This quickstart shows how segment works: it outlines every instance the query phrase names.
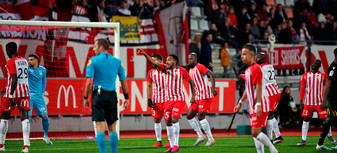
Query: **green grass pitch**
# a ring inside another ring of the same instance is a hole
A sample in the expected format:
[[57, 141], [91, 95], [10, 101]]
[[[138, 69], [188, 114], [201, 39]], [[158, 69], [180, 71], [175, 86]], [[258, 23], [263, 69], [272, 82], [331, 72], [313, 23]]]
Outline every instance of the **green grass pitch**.
[[[206, 143], [202, 143], [199, 147], [194, 147], [193, 144], [197, 138], [188, 138], [184, 137], [180, 139], [180, 152], [185, 153], [193, 153], [197, 152], [206, 153], [217, 153], [221, 152], [226, 153], [249, 153], [256, 152], [253, 139], [252, 137], [215, 137], [216, 143], [214, 146], [208, 147], [202, 146]], [[56, 140], [53, 140], [54, 146], [48, 146], [41, 140], [31, 140], [31, 146], [29, 149], [29, 153], [97, 153], [99, 152], [95, 141], [88, 139], [60, 139]], [[160, 147], [162, 148], [154, 148], [150, 147], [155, 144], [155, 138], [124, 138], [119, 141], [118, 153], [159, 153], [164, 151], [168, 148]], [[300, 153], [323, 152], [334, 152], [332, 151], [317, 151], [315, 148], [318, 141], [319, 136], [308, 136], [306, 146], [295, 146], [301, 140], [301, 136], [285, 136], [284, 141], [280, 144], [276, 145], [276, 147], [280, 152], [285, 153]], [[7, 140], [5, 145], [7, 153], [11, 152], [16, 153], [20, 152], [22, 148], [22, 141]], [[325, 145], [328, 147], [333, 147], [326, 138]], [[168, 138], [164, 138], [162, 143], [166, 143], [167, 139]], [[265, 148], [265, 153], [269, 152], [267, 148]], [[108, 153], [110, 152], [108, 148]]]

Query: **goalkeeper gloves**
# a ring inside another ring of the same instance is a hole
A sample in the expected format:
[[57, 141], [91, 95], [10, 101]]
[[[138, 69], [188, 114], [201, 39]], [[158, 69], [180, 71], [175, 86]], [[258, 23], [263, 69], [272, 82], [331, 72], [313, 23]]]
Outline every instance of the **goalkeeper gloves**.
[[151, 108], [153, 107], [153, 103], [150, 97], [148, 100], [148, 107], [152, 107]]

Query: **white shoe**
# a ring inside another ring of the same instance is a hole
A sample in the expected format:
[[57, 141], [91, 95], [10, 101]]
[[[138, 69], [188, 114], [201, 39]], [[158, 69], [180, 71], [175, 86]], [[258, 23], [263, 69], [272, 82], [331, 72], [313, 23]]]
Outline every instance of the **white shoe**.
[[323, 145], [318, 145], [317, 143], [316, 149], [319, 150], [331, 150], [331, 149]]
[[193, 146], [197, 146], [203, 142], [207, 141], [206, 140], [206, 138], [204, 137], [199, 137], [195, 143], [194, 142]]
[[4, 146], [0, 148], [0, 152], [5, 152], [5, 146], [3, 145]]
[[22, 149], [21, 153], [28, 153], [29, 152], [28, 147], [27, 145], [26, 147], [22, 147], [25, 149]]
[[215, 145], [215, 140], [214, 139], [210, 139], [210, 141], [209, 139], [205, 146], [211, 146]]
[[44, 140], [47, 144], [48, 145], [50, 146], [54, 144], [50, 141], [49, 137], [45, 136], [43, 138], [43, 142]]

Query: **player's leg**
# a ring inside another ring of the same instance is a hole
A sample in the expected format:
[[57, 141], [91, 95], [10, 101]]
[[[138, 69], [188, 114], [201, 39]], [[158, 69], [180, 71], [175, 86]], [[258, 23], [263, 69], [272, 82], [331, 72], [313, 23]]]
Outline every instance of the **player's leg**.
[[161, 136], [162, 132], [161, 119], [163, 114], [162, 109], [163, 111], [162, 104], [163, 103], [154, 103], [153, 107], [152, 116], [154, 119], [154, 126], [157, 142], [156, 144], [151, 147], [160, 147], [164, 146], [162, 144], [162, 138]]
[[30, 124], [28, 118], [28, 110], [20, 110], [21, 119], [22, 127], [23, 137], [24, 145], [22, 151], [23, 152], [28, 152], [29, 139], [30, 129]]
[[331, 126], [330, 127], [328, 134], [328, 138], [332, 145], [335, 145], [336, 144], [336, 140], [334, 139], [332, 135]]
[[180, 129], [179, 120], [181, 117], [182, 112], [185, 102], [186, 101], [175, 101], [172, 108], [172, 122], [174, 133], [175, 139], [175, 143], [173, 144], [175, 144], [171, 152], [175, 152], [179, 151], [179, 139]]
[[[106, 93], [102, 93], [99, 97], [95, 91], [93, 92], [92, 103], [92, 120], [97, 122], [96, 123], [97, 129], [97, 133], [96, 142], [99, 149], [100, 153], [106, 153], [107, 151], [107, 147], [105, 135], [105, 121], [107, 114], [110, 111], [106, 111], [106, 109], [110, 109], [110, 107], [106, 106], [105, 105], [105, 99], [103, 99], [107, 96]], [[115, 101], [116, 108], [117, 110], [117, 105]], [[112, 99], [113, 98], [108, 97], [108, 99], [110, 98], [112, 101]], [[115, 111], [116, 115], [116, 119], [117, 117], [117, 113]]]
[[304, 105], [303, 112], [301, 115], [303, 117], [304, 117], [302, 125], [302, 140], [298, 143], [296, 144], [299, 145], [306, 145], [306, 139], [307, 135], [310, 125], [310, 120], [312, 116], [313, 110], [315, 110], [311, 107], [306, 105]]
[[170, 147], [164, 152], [171, 152], [171, 151], [173, 148], [175, 143], [175, 139], [173, 126], [172, 123], [171, 114], [165, 110], [165, 118], [167, 129], [167, 133], [168, 139], [170, 143]]
[[274, 110], [273, 115], [274, 115], [272, 120], [273, 126], [273, 130], [275, 134], [275, 140], [273, 142], [274, 146], [275, 145], [279, 143], [283, 142], [283, 138], [282, 138], [278, 124], [278, 120], [277, 122], [275, 115], [276, 117], [276, 113]]
[[[100, 153], [106, 153], [107, 151], [107, 147], [105, 135], [105, 122], [103, 121], [96, 121], [97, 129], [97, 135], [96, 140]], [[110, 143], [110, 140], [109, 141]]]
[[264, 153], [264, 147], [263, 143], [258, 140], [254, 137], [253, 137], [256, 149], [257, 149], [257, 153]]
[[210, 126], [206, 118], [205, 117], [207, 114], [207, 112], [199, 112], [198, 114], [198, 118], [200, 122], [202, 128], [206, 134], [208, 138], [208, 141], [205, 146], [211, 146], [215, 144], [215, 141], [212, 135], [211, 131]]
[[48, 115], [47, 108], [46, 104], [42, 95], [36, 95], [36, 98], [34, 98], [35, 102], [34, 103], [34, 108], [37, 115], [37, 116], [41, 116], [42, 120], [43, 134], [44, 132], [43, 141], [45, 141], [50, 147], [50, 145], [54, 145], [53, 144], [50, 140], [48, 136], [49, 124], [49, 120]]
[[197, 141], [194, 144], [194, 146], [197, 146], [201, 143], [205, 141], [206, 141], [206, 140], [202, 132], [196, 119], [195, 118], [195, 117], [197, 113], [197, 110], [196, 112], [198, 105], [194, 103], [190, 106], [190, 107], [188, 111], [187, 118], [189, 123], [194, 131], [197, 133], [198, 137]]
[[331, 126], [330, 118], [329, 117], [326, 119], [325, 120], [322, 127], [321, 132], [318, 143], [316, 147], [317, 150], [330, 150], [330, 148], [328, 148], [325, 146], [324, 145], [324, 140], [328, 133]]
[[0, 150], [1, 152], [5, 151], [5, 142], [6, 136], [8, 129], [8, 121], [10, 117], [10, 112], [8, 112], [2, 111], [1, 115], [0, 128]]
[[250, 119], [251, 117], [251, 122], [252, 130], [251, 128], [252, 136], [254, 137], [258, 140], [265, 146], [268, 148], [271, 153], [278, 153], [277, 149], [274, 146], [267, 136], [262, 131], [262, 126], [265, 127], [267, 126], [268, 114], [269, 113], [262, 113], [261, 116], [257, 116], [257, 114], [253, 113], [255, 114], [251, 114]]

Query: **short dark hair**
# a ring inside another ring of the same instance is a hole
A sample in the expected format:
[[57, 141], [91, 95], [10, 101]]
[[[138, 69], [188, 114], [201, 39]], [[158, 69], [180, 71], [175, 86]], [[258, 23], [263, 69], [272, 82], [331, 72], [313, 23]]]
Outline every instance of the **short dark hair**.
[[39, 59], [39, 56], [37, 54], [31, 53], [33, 54], [29, 54], [28, 57], [33, 57], [37, 59]]
[[335, 56], [337, 56], [337, 48], [335, 48], [334, 53]]
[[176, 62], [177, 65], [179, 63], [179, 59], [177, 55], [173, 54], [169, 54], [168, 56], [172, 56], [173, 58]]
[[191, 55], [195, 58], [197, 59], [197, 54], [193, 52], [188, 55]]
[[8, 51], [12, 54], [18, 53], [17, 52], [17, 44], [14, 42], [11, 42], [7, 43], [6, 47], [6, 51]]
[[245, 48], [249, 51], [254, 53], [254, 55], [256, 55], [256, 51], [255, 47], [251, 44], [248, 43], [246, 44], [241, 48]]
[[154, 57], [161, 61], [162, 61], [162, 56], [158, 54], [155, 54], [151, 57]]
[[106, 39], [99, 39], [95, 40], [99, 43], [97, 43], [98, 47], [103, 46], [104, 49], [107, 50], [109, 49], [109, 41]]

